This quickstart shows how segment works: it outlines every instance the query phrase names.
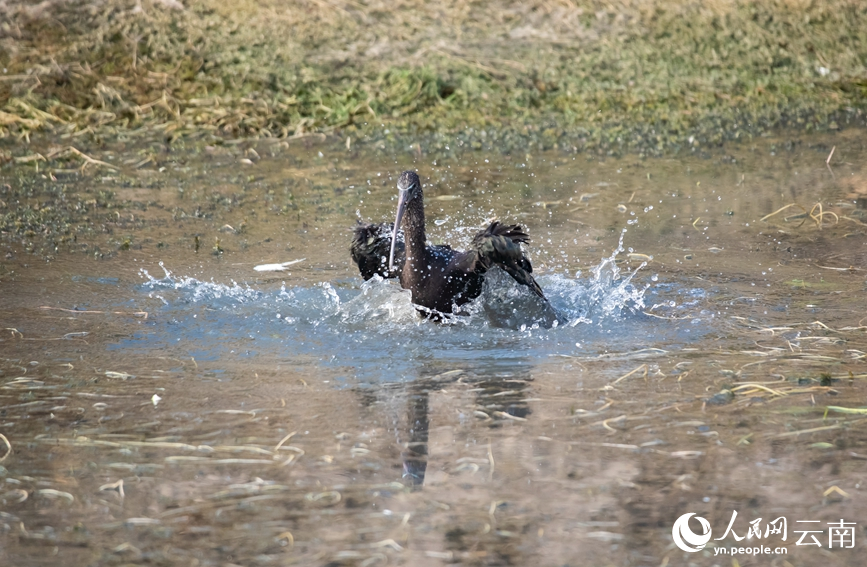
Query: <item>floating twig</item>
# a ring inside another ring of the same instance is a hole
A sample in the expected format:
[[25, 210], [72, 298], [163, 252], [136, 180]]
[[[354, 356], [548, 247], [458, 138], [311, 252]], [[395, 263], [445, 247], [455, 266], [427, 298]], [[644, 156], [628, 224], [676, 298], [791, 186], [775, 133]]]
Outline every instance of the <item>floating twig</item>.
[[69, 146], [65, 151], [70, 152], [82, 158], [85, 162], [81, 169], [83, 170], [88, 165], [99, 165], [119, 172], [119, 168], [108, 163], [91, 157], [72, 146]]
[[783, 396], [787, 394], [785, 394], [767, 387], [760, 384], [754, 383], [749, 383], [745, 384], [742, 384], [732, 388], [731, 389], [732, 392], [740, 390], [749, 389], [753, 389], [762, 390], [767, 392], [773, 395], [779, 396]]
[[647, 377], [647, 368], [648, 368], [646, 364], [643, 364], [638, 367], [624, 375], [619, 378], [610, 384], [605, 388], [612, 387], [618, 383], [639, 371], [644, 370], [644, 376]]
[[796, 436], [803, 434], [820, 432], [833, 430], [842, 428], [840, 424], [835, 424], [835, 425], [819, 427], [802, 430], [793, 431], [777, 434], [770, 437], [772, 438], [776, 438]]
[[786, 210], [791, 207], [795, 206], [800, 208], [806, 213], [806, 209], [800, 205], [796, 203], [792, 203], [780, 208], [773, 212], [761, 218], [759, 222], [765, 221], [770, 218]]
[[293, 431], [285, 436], [275, 447], [273, 450], [275, 453], [289, 440], [295, 435], [297, 434], [297, 431]]
[[0, 432], [0, 438], [5, 444], [7, 448], [6, 452], [2, 458], [0, 458], [0, 464], [8, 457], [12, 454], [12, 446], [7, 437]]
[[839, 413], [861, 415], [867, 415], [867, 409], [863, 408], [850, 408], [838, 406], [827, 406], [825, 412], [824, 417], [826, 418], [829, 411], [833, 411]]
[[99, 491], [115, 490], [118, 494], [121, 499], [124, 499], [125, 495], [123, 485], [123, 479], [119, 479], [117, 482], [105, 484], [99, 487]]
[[55, 310], [77, 314], [110, 314], [129, 315], [142, 318], [147, 319], [149, 314], [145, 311], [130, 312], [110, 311], [88, 310], [79, 310], [55, 307], [47, 306], [40, 306], [39, 309], [48, 310]]
[[488, 460], [490, 465], [489, 470], [489, 481], [492, 481], [495, 469], [495, 462], [492, 449], [492, 444], [489, 438], [488, 441], [487, 448], [487, 452]]
[[[839, 217], [836, 213], [830, 212], [823, 212], [822, 203], [816, 203], [811, 209], [809, 213], [810, 218], [814, 220], [817, 224], [817, 228], [821, 229], [824, 215], [831, 215], [835, 217], [835, 222], [839, 222]], [[818, 207], [818, 215], [813, 214]]]
[[73, 495], [67, 492], [60, 491], [53, 489], [47, 488], [45, 489], [40, 489], [36, 491], [36, 494], [46, 497], [51, 499], [62, 498], [66, 500], [71, 503], [74, 502], [75, 499]]

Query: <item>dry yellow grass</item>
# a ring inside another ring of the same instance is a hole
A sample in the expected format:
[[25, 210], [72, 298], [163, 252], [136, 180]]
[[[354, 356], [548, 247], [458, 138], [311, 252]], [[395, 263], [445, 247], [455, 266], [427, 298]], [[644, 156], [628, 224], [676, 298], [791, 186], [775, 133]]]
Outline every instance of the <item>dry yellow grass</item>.
[[452, 2], [323, 0], [222, 2], [199, 0], [180, 5], [173, 0], [50, 0], [34, 5], [12, 2], [0, 3], [0, 62], [8, 71], [0, 77], [0, 135], [26, 136], [40, 127], [107, 132], [157, 126], [172, 135], [207, 132], [245, 136], [287, 136], [346, 129], [368, 134], [388, 121], [393, 131], [453, 132], [471, 127], [529, 133], [541, 146], [635, 148], [647, 151], [719, 142], [783, 125], [826, 128], [863, 120], [867, 77], [864, 65], [867, 36], [867, 7], [851, 0], [817, 3], [795, 0], [756, 4], [735, 0], [707, 2], [637, 1]]

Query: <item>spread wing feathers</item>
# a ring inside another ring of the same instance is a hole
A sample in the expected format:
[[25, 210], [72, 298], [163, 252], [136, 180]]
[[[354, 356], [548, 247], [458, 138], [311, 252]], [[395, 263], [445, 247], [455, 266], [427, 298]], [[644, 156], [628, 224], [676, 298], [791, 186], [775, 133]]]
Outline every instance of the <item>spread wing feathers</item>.
[[398, 239], [395, 249], [394, 270], [388, 271], [388, 263], [392, 237], [393, 223], [371, 224], [358, 223], [353, 230], [353, 237], [350, 249], [352, 259], [357, 265], [364, 280], [370, 280], [376, 273], [385, 278], [394, 278], [398, 276], [405, 261], [405, 247], [402, 230], [398, 232]]
[[479, 273], [483, 273], [495, 265], [503, 269], [519, 283], [526, 286], [541, 298], [545, 299], [544, 294], [532, 275], [532, 267], [530, 261], [524, 254], [519, 244], [529, 242], [529, 237], [520, 225], [505, 225], [495, 220], [489, 226], [474, 237], [465, 259], [462, 263], [464, 268]]
[[[351, 256], [359, 269], [363, 279], [368, 280], [377, 274], [384, 278], [397, 278], [402, 270], [405, 262], [405, 249], [404, 234], [402, 229], [398, 231], [394, 259], [394, 270], [388, 271], [388, 261], [390, 252], [393, 223], [365, 224], [359, 222], [353, 229], [353, 237], [350, 248]], [[449, 245], [436, 245], [428, 248], [434, 253], [452, 255], [454, 252]]]

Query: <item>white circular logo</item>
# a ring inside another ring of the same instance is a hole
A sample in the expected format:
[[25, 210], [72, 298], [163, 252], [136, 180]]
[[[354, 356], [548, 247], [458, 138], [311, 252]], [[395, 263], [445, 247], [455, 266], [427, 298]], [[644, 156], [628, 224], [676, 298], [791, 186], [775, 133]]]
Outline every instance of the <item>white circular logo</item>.
[[695, 519], [699, 521], [704, 533], [699, 535], [693, 532], [688, 525], [689, 519], [695, 515], [695, 513], [688, 513], [679, 517], [675, 522], [672, 529], [672, 535], [674, 542], [681, 550], [689, 552], [697, 552], [704, 548], [706, 543], [711, 539], [711, 528], [709, 522], [703, 517], [696, 516]]

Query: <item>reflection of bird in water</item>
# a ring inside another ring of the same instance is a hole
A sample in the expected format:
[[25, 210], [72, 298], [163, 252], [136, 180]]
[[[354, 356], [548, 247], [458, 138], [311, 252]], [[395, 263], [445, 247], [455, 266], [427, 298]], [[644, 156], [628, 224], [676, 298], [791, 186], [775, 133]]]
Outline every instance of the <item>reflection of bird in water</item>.
[[414, 486], [421, 486], [424, 481], [428, 458], [428, 432], [429, 428], [428, 405], [429, 395], [428, 391], [424, 390], [410, 396], [407, 407], [408, 429], [409, 437], [401, 456], [403, 464], [403, 478], [408, 480]]
[[[430, 395], [440, 389], [460, 383], [471, 385], [474, 391], [478, 391], [476, 405], [489, 413], [500, 412], [515, 417], [525, 419], [532, 413], [526, 401], [527, 391], [532, 381], [528, 373], [520, 372], [507, 378], [485, 378], [464, 380], [463, 372], [458, 370], [418, 379], [410, 384], [397, 386], [398, 390], [389, 396], [390, 388], [386, 387], [385, 393], [390, 405], [405, 406], [405, 419], [395, 418], [394, 423], [396, 437], [400, 447], [404, 482], [415, 489], [421, 489], [424, 485], [429, 456], [429, 437], [430, 419], [429, 415]], [[502, 419], [489, 420], [489, 427], [498, 427], [502, 425]], [[368, 403], [374, 404], [375, 395]]]
[[413, 304], [440, 313], [452, 313], [454, 307], [463, 305], [481, 295], [485, 273], [494, 266], [501, 268], [519, 283], [527, 287], [537, 296], [547, 303], [544, 294], [532, 275], [532, 265], [519, 246], [530, 239], [520, 225], [505, 225], [495, 220], [475, 236], [466, 252], [459, 252], [446, 245], [428, 246], [426, 242], [423, 196], [420, 180], [415, 172], [405, 170], [398, 179], [399, 198], [395, 224], [363, 225], [356, 227], [350, 253], [365, 280], [377, 274], [385, 278], [398, 277], [402, 287], [411, 291]]

